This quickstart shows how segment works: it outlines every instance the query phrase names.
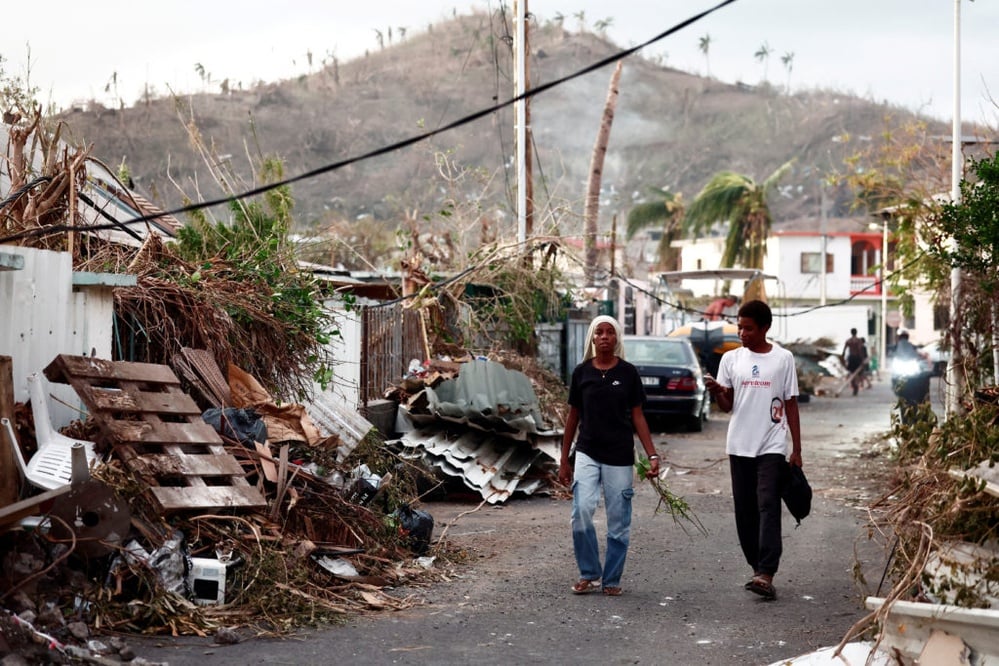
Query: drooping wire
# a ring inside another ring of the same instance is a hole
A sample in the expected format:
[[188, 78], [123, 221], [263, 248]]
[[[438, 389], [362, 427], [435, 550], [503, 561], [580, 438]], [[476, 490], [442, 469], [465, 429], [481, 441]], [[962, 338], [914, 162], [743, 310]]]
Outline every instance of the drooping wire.
[[[442, 126], [343, 160], [327, 164], [280, 181], [265, 184], [237, 194], [194, 203], [167, 211], [146, 214], [124, 222], [129, 225], [142, 223], [169, 215], [174, 216], [207, 208], [228, 204], [298, 182], [311, 179], [363, 161], [394, 152], [490, 115], [519, 101], [533, 97], [616, 62], [697, 22], [737, 0], [723, 0], [717, 4], [688, 18], [640, 44], [624, 49], [562, 77], [529, 89], [522, 94], [474, 112]], [[53, 226], [0, 238], [1, 243], [33, 236], [42, 236], [70, 229], [64, 226]], [[86, 229], [97, 230], [112, 228], [116, 225], [95, 225]], [[72, 228], [80, 231], [81, 226]]]

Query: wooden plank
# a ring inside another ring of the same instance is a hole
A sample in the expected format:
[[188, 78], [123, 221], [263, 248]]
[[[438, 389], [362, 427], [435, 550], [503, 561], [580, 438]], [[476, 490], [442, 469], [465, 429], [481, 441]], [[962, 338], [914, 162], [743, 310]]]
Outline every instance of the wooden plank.
[[171, 444], [188, 445], [223, 446], [223, 440], [214, 428], [203, 421], [199, 423], [183, 423], [116, 420], [107, 419], [104, 423], [109, 437], [116, 443], [140, 443], [144, 445], [167, 445]]
[[177, 487], [151, 487], [150, 492], [155, 500], [164, 511], [199, 510], [235, 507], [246, 508], [265, 508], [267, 504], [262, 495], [254, 487], [247, 487], [237, 488], [225, 486], [209, 486], [199, 488]]
[[0, 508], [0, 529], [15, 525], [22, 519], [29, 516], [40, 515], [50, 510], [55, 499], [70, 492], [72, 486], [66, 485], [59, 488], [53, 489], [4, 507]]
[[[18, 488], [19, 483], [18, 466], [16, 462], [13, 446], [17, 446], [16, 442], [8, 442], [6, 436], [0, 434], [0, 506], [5, 506], [15, 503], [19, 497]], [[0, 356], [0, 416], [10, 419], [13, 425], [14, 416], [13, 359], [9, 356]]]
[[179, 385], [179, 381], [172, 369], [165, 365], [119, 361], [111, 361], [104, 359], [60, 354], [43, 370], [44, 374], [51, 382], [70, 383], [67, 378], [74, 377], [82, 379], [101, 380], [117, 379], [118, 380]]
[[92, 412], [107, 411], [129, 413], [152, 413], [171, 416], [194, 416], [200, 418], [201, 410], [190, 396], [179, 390], [175, 391], [155, 392], [131, 389], [119, 390], [102, 387], [86, 386], [76, 390]]
[[181, 453], [159, 454], [151, 454], [147, 453], [133, 460], [130, 466], [135, 472], [161, 477], [195, 476], [204, 477], [244, 477], [245, 473], [240, 463], [232, 455], [193, 455]]

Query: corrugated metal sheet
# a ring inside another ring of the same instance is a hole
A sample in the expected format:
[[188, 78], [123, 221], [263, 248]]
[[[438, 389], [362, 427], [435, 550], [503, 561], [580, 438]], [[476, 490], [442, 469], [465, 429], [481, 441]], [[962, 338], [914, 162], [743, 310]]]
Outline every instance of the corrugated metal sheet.
[[555, 470], [554, 464], [559, 454], [561, 434], [543, 422], [535, 392], [527, 376], [491, 361], [477, 360], [460, 365], [458, 377], [443, 382], [434, 388], [426, 388], [405, 406], [400, 408], [405, 419], [417, 426], [396, 442], [402, 447], [404, 457], [420, 459], [448, 475], [461, 478], [467, 487], [477, 491], [490, 503], [504, 502], [516, 491], [531, 494], [544, 485]]
[[468, 429], [459, 431], [427, 427], [408, 432], [398, 442], [403, 448], [402, 457], [421, 460], [450, 476], [461, 478], [467, 487], [480, 493], [483, 498], [492, 504], [507, 501], [515, 491], [530, 495], [547, 484], [547, 477], [556, 472], [555, 459], [551, 454], [553, 447], [557, 452], [560, 435], [550, 434], [541, 445], [511, 439], [494, 434]]
[[357, 412], [353, 405], [346, 404], [332, 392], [319, 392], [309, 401], [304, 404], [307, 413], [324, 436], [337, 435], [342, 443], [337, 452], [337, 460], [342, 462], [375, 427]]
[[[61, 353], [111, 358], [113, 297], [111, 288], [106, 286], [73, 286], [74, 280], [71, 257], [68, 253], [14, 246], [3, 246], [5, 252], [23, 257], [24, 269], [0, 272], [0, 327], [0, 354], [12, 357], [15, 400], [21, 402], [28, 401], [27, 375], [40, 371]], [[54, 427], [60, 428], [81, 417], [85, 410], [72, 388], [66, 385], [54, 384], [51, 392], [57, 399], [52, 401], [51, 417]]]
[[477, 429], [502, 433], [511, 438], [526, 440], [528, 435], [549, 432], [542, 418], [536, 395], [528, 377], [520, 372], [505, 368], [502, 364], [486, 360], [475, 360], [461, 365], [458, 377], [444, 381], [434, 388], [427, 388], [405, 408], [413, 423], [422, 425], [439, 419], [468, 425]]

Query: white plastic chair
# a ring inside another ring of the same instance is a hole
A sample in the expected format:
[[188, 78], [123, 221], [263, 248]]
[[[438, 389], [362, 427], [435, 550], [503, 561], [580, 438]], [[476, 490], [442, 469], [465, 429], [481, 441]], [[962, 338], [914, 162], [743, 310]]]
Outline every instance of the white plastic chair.
[[56, 431], [50, 420], [47, 401], [40, 378], [36, 373], [28, 377], [29, 390], [36, 432], [37, 451], [27, 463], [23, 460], [23, 455], [16, 441], [12, 426], [7, 419], [3, 419], [5, 428], [22, 472], [29, 483], [43, 489], [50, 490], [69, 484], [72, 479], [72, 452], [74, 444], [79, 443], [83, 445], [88, 467], [98, 460], [93, 442], [73, 439]]

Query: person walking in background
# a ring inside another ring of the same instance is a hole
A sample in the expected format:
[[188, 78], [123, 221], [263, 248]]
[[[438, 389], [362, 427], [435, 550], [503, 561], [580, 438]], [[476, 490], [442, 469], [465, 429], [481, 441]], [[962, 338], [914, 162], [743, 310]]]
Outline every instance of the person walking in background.
[[863, 359], [861, 363], [861, 369], [859, 375], [862, 385], [866, 388], [872, 388], [871, 373], [871, 366], [872, 360], [866, 342], [866, 338], [860, 338], [861, 342]]
[[[574, 552], [580, 577], [572, 587], [572, 593], [582, 594], [601, 589], [606, 596], [621, 595], [620, 583], [630, 541], [635, 453], [634, 435], [637, 435], [650, 461], [649, 478], [659, 475], [659, 461], [642, 408], [645, 398], [638, 370], [624, 359], [621, 326], [613, 317], [599, 316], [592, 321], [587, 332], [583, 362], [573, 370], [569, 392], [569, 411], [565, 425], [559, 469], [559, 481], [573, 490], [571, 524]], [[600, 551], [593, 519], [602, 489], [607, 527], [604, 563], [601, 567]], [[570, 454], [575, 438], [575, 462], [570, 463]]]
[[[797, 402], [798, 388], [794, 358], [790, 352], [768, 341], [766, 335], [772, 325], [772, 312], [766, 303], [756, 300], [744, 303], [738, 312], [739, 336], [743, 346], [725, 353], [722, 357], [717, 380], [707, 374], [705, 382], [721, 410], [732, 414], [727, 433], [726, 450], [729, 457], [737, 534], [746, 561], [753, 568], [753, 577], [743, 587], [769, 600], [777, 598], [773, 578], [778, 570], [782, 550], [781, 511], [781, 488], [787, 464], [802, 466], [800, 421]], [[791, 452], [787, 458], [787, 437], [790, 432], [792, 445]]]
[[849, 373], [852, 390], [854, 397], [858, 394], [860, 383], [860, 369], [862, 365], [866, 360], [865, 347], [862, 339], [858, 337], [856, 328], [850, 328], [851, 337], [846, 340], [841, 357]]

